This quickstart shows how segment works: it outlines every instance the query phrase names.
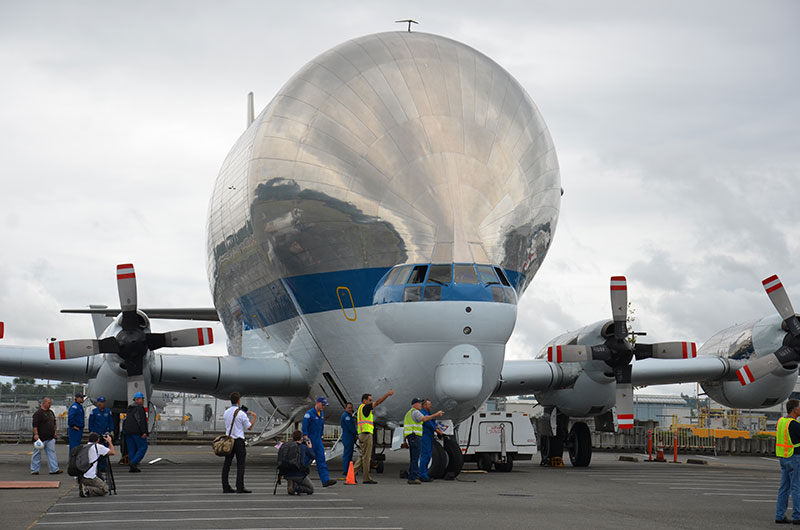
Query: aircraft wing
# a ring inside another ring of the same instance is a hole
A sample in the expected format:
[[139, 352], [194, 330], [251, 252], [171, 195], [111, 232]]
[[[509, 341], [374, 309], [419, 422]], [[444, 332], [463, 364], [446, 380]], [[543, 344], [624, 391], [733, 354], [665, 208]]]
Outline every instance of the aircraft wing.
[[[234, 391], [253, 396], [305, 396], [309, 390], [306, 382], [295, 366], [286, 359], [258, 359], [229, 356], [211, 356], [155, 353], [145, 372], [149, 374], [152, 387], [160, 390], [192, 392], [227, 397]], [[62, 359], [51, 359], [49, 349], [40, 347], [0, 346], [0, 375], [78, 382], [87, 382], [97, 376], [104, 364], [115, 363], [111, 355], [99, 355]], [[104, 377], [117, 377], [121, 389], [126, 387], [124, 370], [104, 370]]]
[[[151, 319], [187, 320], [208, 321], [219, 321], [219, 317], [215, 308], [156, 308], [150, 309], [142, 308], [141, 310]], [[115, 317], [122, 311], [118, 308], [82, 308], [80, 309], [63, 309], [60, 313], [85, 314], [100, 315], [108, 317]]]
[[[745, 362], [712, 356], [706, 356], [689, 359], [645, 359], [632, 363], [631, 383], [635, 386], [707, 381], [725, 379], [736, 379], [736, 370], [743, 366]], [[590, 363], [568, 363], [560, 364], [537, 359], [535, 360], [510, 360], [505, 362], [501, 374], [501, 379], [492, 395], [497, 396], [520, 395], [571, 387], [584, 367], [579, 366]]]

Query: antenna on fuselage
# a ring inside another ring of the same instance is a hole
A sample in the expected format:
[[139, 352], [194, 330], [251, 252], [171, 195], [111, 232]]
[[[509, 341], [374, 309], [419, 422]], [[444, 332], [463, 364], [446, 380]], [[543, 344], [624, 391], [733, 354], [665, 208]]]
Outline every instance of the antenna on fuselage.
[[247, 128], [253, 123], [254, 119], [254, 95], [252, 91], [248, 93], [247, 119]]
[[408, 23], [408, 32], [411, 32], [411, 24], [420, 24], [416, 21], [411, 19], [403, 19], [405, 20], [399, 20], [394, 22], [397, 23]]

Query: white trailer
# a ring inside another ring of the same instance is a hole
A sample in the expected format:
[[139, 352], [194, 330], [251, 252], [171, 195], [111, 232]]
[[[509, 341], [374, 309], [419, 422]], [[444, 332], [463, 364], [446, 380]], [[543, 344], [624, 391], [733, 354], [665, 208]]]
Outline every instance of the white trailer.
[[530, 460], [538, 451], [534, 427], [528, 414], [517, 412], [478, 412], [458, 426], [458, 443], [466, 462], [477, 462], [479, 470], [490, 471], [493, 465], [497, 471], [512, 471], [514, 460]]

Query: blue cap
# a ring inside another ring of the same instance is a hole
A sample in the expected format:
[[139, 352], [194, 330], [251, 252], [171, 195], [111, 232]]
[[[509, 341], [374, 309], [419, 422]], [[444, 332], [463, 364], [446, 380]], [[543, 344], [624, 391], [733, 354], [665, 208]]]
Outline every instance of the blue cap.
[[94, 401], [99, 402], [105, 402], [106, 400], [106, 398], [104, 396], [100, 396]]
[[145, 397], [143, 393], [141, 392], [136, 392], [133, 397], [135, 399], [139, 398], [143, 398]]
[[323, 406], [327, 406], [328, 404], [328, 402], [326, 398], [322, 396], [321, 396], [316, 399], [316, 402], [323, 404]]

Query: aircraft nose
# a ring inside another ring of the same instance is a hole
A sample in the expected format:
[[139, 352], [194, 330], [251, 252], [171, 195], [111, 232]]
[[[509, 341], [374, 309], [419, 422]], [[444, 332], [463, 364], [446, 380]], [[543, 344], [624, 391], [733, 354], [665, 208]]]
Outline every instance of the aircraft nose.
[[475, 399], [480, 393], [483, 386], [484, 362], [482, 354], [476, 347], [469, 344], [461, 344], [453, 347], [446, 353], [435, 369], [435, 387], [437, 395], [441, 400], [453, 400], [461, 402]]

